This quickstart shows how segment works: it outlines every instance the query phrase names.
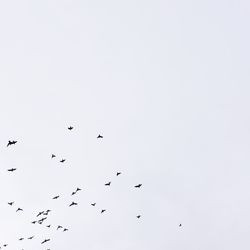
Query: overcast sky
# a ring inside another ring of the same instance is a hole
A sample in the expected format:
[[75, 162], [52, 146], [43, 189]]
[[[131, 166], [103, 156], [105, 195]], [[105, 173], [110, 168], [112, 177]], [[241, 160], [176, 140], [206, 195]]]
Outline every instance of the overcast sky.
[[[0, 2], [0, 166], [0, 245], [9, 244], [8, 249], [95, 250], [196, 250], [249, 249], [250, 211], [249, 183], [250, 167], [250, 124], [249, 43], [250, 3], [246, 0], [189, 0], [144, 1], [140, 0], [115, 1], [85, 0], [54, 0], [32, 1], [5, 0]], [[30, 224], [38, 212], [50, 208], [51, 214], [42, 226]], [[69, 228], [68, 232], [63, 233], [56, 230], [57, 224]], [[19, 242], [17, 238], [33, 236], [34, 240]], [[17, 144], [7, 148], [7, 140], [18, 140]], [[83, 189], [74, 197], [70, 196], [77, 186]], [[52, 239], [45, 246], [40, 244], [45, 238]], [[71, 201], [77, 202], [78, 206], [68, 208]], [[9, 173], [7, 168], [17, 168], [17, 172]], [[133, 188], [137, 183], [143, 183], [141, 189]], [[23, 208], [24, 212], [16, 213], [17, 206]], [[95, 139], [99, 133], [104, 136], [103, 140]], [[61, 195], [57, 201], [51, 200], [54, 195]], [[66, 129], [69, 125], [75, 126], [71, 132]], [[108, 181], [112, 182], [110, 188], [103, 185]], [[15, 201], [13, 208], [8, 205], [9, 201]], [[116, 178], [116, 171], [122, 171], [121, 175]], [[67, 159], [63, 165], [59, 161], [63, 158]], [[106, 209], [105, 214], [100, 214], [101, 209]], [[139, 220], [135, 217], [139, 214], [143, 216]], [[52, 160], [51, 153], [58, 156]], [[49, 224], [53, 225], [51, 229], [45, 228]], [[95, 201], [96, 207], [90, 206]]]

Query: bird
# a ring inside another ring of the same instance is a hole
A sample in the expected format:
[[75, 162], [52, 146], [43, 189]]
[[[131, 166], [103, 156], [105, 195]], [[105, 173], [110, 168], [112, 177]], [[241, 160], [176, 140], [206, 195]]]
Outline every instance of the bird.
[[13, 145], [17, 143], [17, 141], [13, 141], [15, 140], [11, 141], [9, 139], [7, 146], [7, 147], [11, 145]]
[[55, 158], [56, 156], [57, 155], [52, 154], [51, 158]]
[[44, 211], [40, 212], [37, 214], [37, 218], [38, 217], [44, 213]]
[[72, 192], [71, 196], [72, 195], [75, 195], [76, 193], [77, 192]]
[[59, 162], [63, 163], [67, 160], [65, 159], [63, 159]]
[[183, 224], [179, 224], [179, 227], [183, 226], [181, 225]]
[[68, 206], [70, 207], [75, 205], [79, 205], [77, 203], [73, 202]]
[[40, 243], [43, 244], [51, 240], [49, 239], [46, 239]]
[[7, 247], [8, 245], [9, 244], [4, 244], [3, 247]]
[[50, 225], [45, 226], [48, 228], [49, 228], [52, 226]]
[[121, 173], [122, 172], [117, 172], [116, 176], [119, 176]]
[[107, 210], [103, 209], [102, 208], [101, 213], [103, 213]]
[[24, 238], [19, 238], [19, 242], [20, 241], [24, 240]]
[[34, 224], [38, 221], [33, 221], [30, 223]]
[[81, 189], [77, 187], [76, 192], [83, 190]]
[[72, 130], [73, 128], [71, 125], [69, 128], [68, 126], [68, 130]]
[[142, 215], [139, 215], [135, 216], [139, 219], [141, 216]]
[[62, 226], [58, 225], [57, 230], [64, 227], [62, 227]]
[[103, 136], [99, 134], [97, 137], [97, 139], [99, 139], [103, 138]]
[[140, 188], [142, 185], [143, 184], [139, 184], [134, 186], [136, 188]]
[[19, 208], [16, 210], [16, 212], [21, 211], [23, 211], [23, 209]]
[[46, 213], [48, 213], [52, 211], [48, 209], [47, 211], [46, 209]]
[[30, 240], [34, 238], [34, 236], [32, 236], [28, 238]]
[[16, 168], [12, 168], [7, 170], [10, 172], [12, 172], [16, 171]]
[[8, 203], [11, 207], [14, 203], [15, 202], [8, 202]]
[[61, 196], [58, 195], [52, 198], [53, 199], [57, 199]]
[[104, 185], [106, 186], [110, 186], [111, 182], [109, 182]]
[[68, 231], [67, 227], [66, 229], [65, 227], [63, 231], [64, 232]]
[[92, 206], [95, 206], [97, 204], [95, 203], [91, 203]]

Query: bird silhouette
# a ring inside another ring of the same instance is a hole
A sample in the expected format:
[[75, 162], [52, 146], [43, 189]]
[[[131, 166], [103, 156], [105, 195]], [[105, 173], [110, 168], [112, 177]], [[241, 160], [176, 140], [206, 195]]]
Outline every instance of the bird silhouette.
[[77, 203], [73, 202], [68, 206], [70, 207], [75, 205], [79, 205]]
[[136, 188], [140, 188], [142, 185], [143, 184], [139, 184], [134, 186]]
[[63, 163], [67, 160], [65, 159], [63, 159], [59, 162]]
[[83, 190], [81, 189], [77, 187], [76, 192]]
[[24, 238], [19, 238], [19, 242], [20, 241], [24, 240]]
[[16, 210], [16, 212], [21, 211], [23, 211], [23, 209], [19, 208]]
[[139, 215], [135, 216], [139, 219], [141, 216], [142, 215]]
[[8, 203], [11, 207], [14, 203], [15, 202], [8, 202]]
[[64, 232], [68, 231], [67, 227], [66, 229], [65, 227], [63, 231]]
[[44, 211], [40, 212], [37, 214], [37, 217], [40, 217], [38, 216], [43, 215]]
[[103, 138], [103, 136], [99, 134], [97, 137], [99, 139]]
[[17, 141], [13, 141], [15, 140], [11, 141], [9, 139], [7, 146], [7, 147], [11, 145], [13, 145], [17, 143]]
[[12, 172], [16, 171], [16, 168], [12, 168], [7, 170], [10, 172]]
[[34, 224], [38, 221], [33, 221], [30, 223]]
[[103, 209], [102, 208], [101, 213], [103, 213], [107, 210]]
[[69, 128], [68, 126], [68, 130], [72, 130], [73, 128], [71, 125]]
[[116, 176], [119, 176], [121, 173], [122, 172], [117, 172]]
[[109, 182], [104, 185], [106, 186], [110, 186], [111, 182]]
[[94, 206], [97, 204], [95, 203], [90, 204], [93, 206]]
[[74, 193], [73, 191], [71, 195], [75, 195], [76, 194], [75, 190]]
[[57, 228], [58, 231], [60, 228], [64, 228], [63, 227], [59, 225]]
[[26, 238], [30, 240], [34, 238], [34, 236], [30, 236], [32, 237]]
[[9, 244], [4, 244], [3, 247], [7, 247], [8, 245]]
[[40, 243], [43, 244], [51, 240], [49, 239], [46, 239]]
[[53, 199], [57, 199], [61, 196], [58, 195], [52, 198]]
[[179, 224], [179, 227], [183, 226], [181, 225], [183, 224]]
[[45, 226], [48, 228], [49, 228], [52, 226], [50, 225]]
[[51, 158], [55, 158], [56, 156], [57, 155], [52, 154]]

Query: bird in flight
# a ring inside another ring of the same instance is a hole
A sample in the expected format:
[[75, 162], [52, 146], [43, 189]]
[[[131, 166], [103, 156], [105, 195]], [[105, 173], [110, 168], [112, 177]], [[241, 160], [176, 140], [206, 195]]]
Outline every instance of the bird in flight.
[[97, 137], [97, 139], [99, 139], [103, 138], [103, 136], [99, 134]]
[[66, 229], [65, 227], [63, 231], [64, 232], [68, 231], [67, 227]]
[[55, 158], [57, 156], [53, 154], [52, 153], [51, 158]]
[[121, 173], [122, 172], [117, 172], [116, 176], [119, 176]]
[[21, 211], [23, 211], [23, 209], [19, 208], [16, 210], [16, 212]]
[[139, 215], [135, 216], [139, 219], [141, 216], [142, 215]]
[[136, 188], [140, 188], [142, 185], [143, 184], [139, 184], [134, 186]]
[[44, 211], [40, 212], [37, 214], [37, 218], [38, 217], [44, 213]]
[[10, 168], [12, 169], [8, 169], [7, 171], [12, 172], [16, 171], [16, 168]]
[[70, 207], [75, 205], [79, 205], [77, 203], [73, 202], [68, 206]]
[[110, 186], [111, 182], [109, 182], [104, 185], [106, 186]]
[[81, 191], [81, 189], [77, 187], [76, 192]]
[[11, 141], [9, 139], [7, 146], [7, 147], [11, 145], [13, 145], [17, 143], [17, 141], [13, 141], [15, 140]]
[[95, 203], [90, 204], [93, 206], [94, 206], [97, 204]]
[[61, 196], [58, 195], [52, 198], [53, 199], [57, 199]]
[[103, 213], [107, 210], [103, 209], [102, 208], [101, 213]]
[[19, 238], [19, 242], [20, 241], [24, 240], [24, 238]]
[[183, 224], [179, 224], [179, 227], [183, 226], [181, 225]]
[[67, 160], [65, 159], [63, 159], [59, 162], [63, 163]]
[[46, 239], [40, 243], [43, 244], [51, 240], [49, 239]]
[[34, 236], [32, 236], [28, 238], [30, 240], [34, 238]]
[[72, 130], [73, 128], [71, 125], [69, 128], [68, 126], [68, 130]]
[[48, 228], [49, 228], [52, 226], [50, 225], [45, 226]]
[[11, 207], [14, 203], [15, 202], [8, 202], [8, 203]]
[[58, 225], [57, 230], [64, 227], [62, 227], [62, 226]]
[[71, 195], [75, 195], [76, 194], [75, 190], [74, 193], [73, 191]]

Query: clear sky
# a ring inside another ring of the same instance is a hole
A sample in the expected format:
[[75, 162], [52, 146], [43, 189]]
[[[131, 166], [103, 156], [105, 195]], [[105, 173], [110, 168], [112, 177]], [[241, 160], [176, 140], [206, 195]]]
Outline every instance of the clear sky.
[[[6, 0], [0, 2], [0, 193], [0, 245], [9, 244], [7, 249], [96, 250], [222, 250], [249, 249], [250, 207], [249, 187], [250, 161], [250, 124], [249, 43], [250, 3], [246, 0], [202, 0], [168, 0], [164, 1], [130, 0], [125, 1], [75, 0], [56, 0], [28, 1]], [[38, 212], [50, 208], [52, 213], [42, 225], [31, 224]], [[18, 140], [17, 144], [7, 148], [7, 140]], [[70, 193], [77, 187], [83, 188], [73, 198]], [[64, 233], [56, 229], [58, 224], [70, 230]], [[14, 173], [8, 173], [7, 168], [18, 168]], [[77, 202], [79, 206], [67, 207], [73, 201]], [[40, 245], [45, 238], [51, 238], [50, 242]], [[143, 184], [140, 189], [133, 188], [138, 182]], [[60, 200], [51, 200], [54, 195], [60, 195]], [[66, 129], [69, 125], [75, 126], [71, 132]], [[108, 181], [112, 182], [110, 188], [103, 185]], [[99, 133], [105, 137], [101, 140], [96, 138]], [[23, 212], [14, 212], [19, 207], [23, 208]], [[9, 201], [16, 201], [12, 207], [8, 205]], [[65, 163], [58, 162], [63, 158], [67, 159]], [[101, 209], [106, 209], [106, 213], [100, 214]], [[33, 241], [26, 238], [35, 235]], [[116, 176], [117, 171], [123, 172], [120, 176]], [[57, 158], [50, 159], [53, 152]], [[18, 241], [22, 236], [26, 240]], [[95, 201], [96, 207], [90, 206]], [[142, 218], [135, 218], [140, 213]]]

